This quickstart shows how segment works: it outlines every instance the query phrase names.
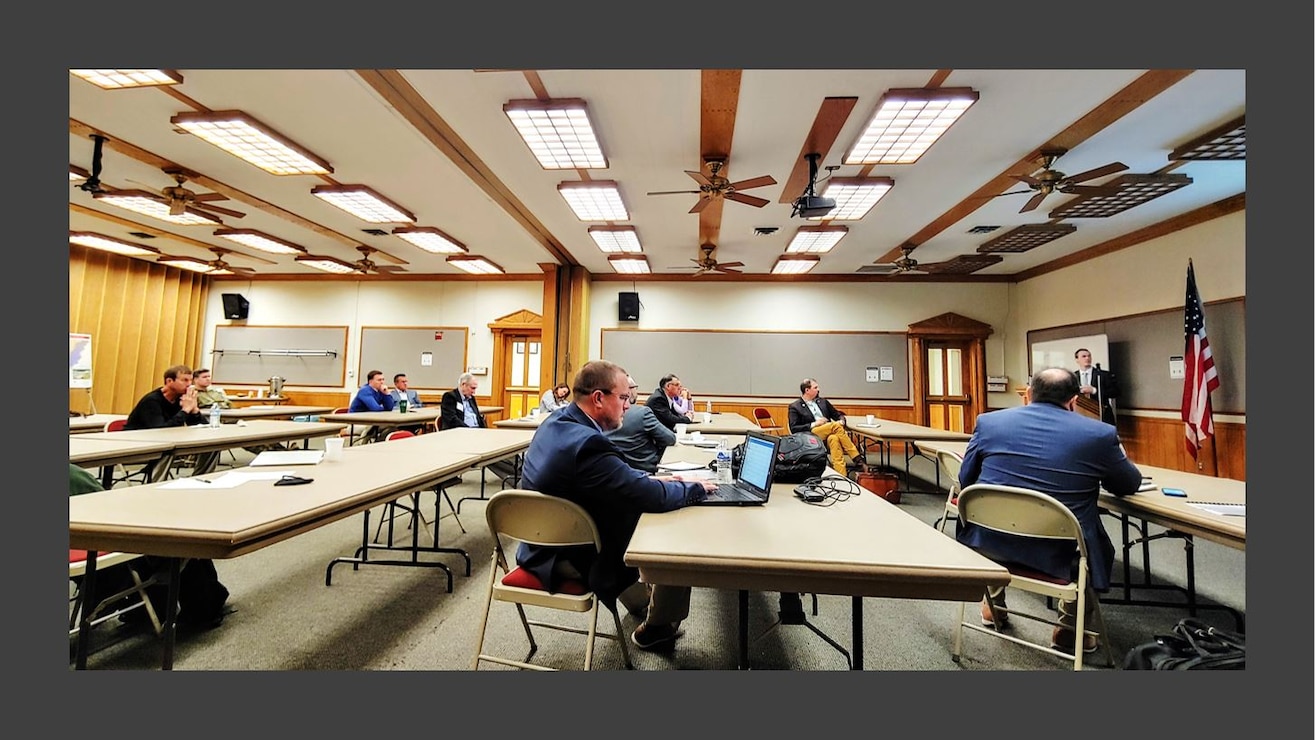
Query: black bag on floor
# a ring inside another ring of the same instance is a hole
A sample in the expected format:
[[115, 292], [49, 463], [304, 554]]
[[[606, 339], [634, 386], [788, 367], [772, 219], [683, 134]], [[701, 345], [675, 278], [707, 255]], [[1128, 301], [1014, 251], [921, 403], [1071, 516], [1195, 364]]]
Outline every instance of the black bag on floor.
[[[807, 432], [801, 432], [782, 437], [778, 447], [778, 456], [774, 478], [775, 482], [792, 483], [801, 483], [808, 479], [823, 475], [828, 461], [828, 450], [817, 435]], [[732, 449], [732, 465], [733, 473], [738, 476], [745, 451], [745, 443], [741, 443]]]
[[1174, 627], [1171, 635], [1156, 635], [1154, 641], [1137, 646], [1130, 650], [1125, 657], [1122, 668], [1128, 670], [1245, 670], [1245, 637], [1241, 634], [1217, 629], [1195, 619], [1185, 617]]

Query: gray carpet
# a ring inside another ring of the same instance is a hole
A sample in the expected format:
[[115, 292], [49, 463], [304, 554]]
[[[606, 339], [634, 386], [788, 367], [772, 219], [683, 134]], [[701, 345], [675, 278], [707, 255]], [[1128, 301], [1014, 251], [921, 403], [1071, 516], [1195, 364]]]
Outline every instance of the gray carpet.
[[[335, 557], [351, 555], [361, 541], [362, 517], [355, 516], [247, 555], [216, 563], [220, 578], [231, 591], [229, 615], [217, 629], [177, 637], [174, 668], [180, 671], [469, 671], [476, 644], [489, 575], [491, 546], [480, 501], [468, 501], [461, 506], [462, 533], [445, 505], [440, 527], [440, 544], [467, 550], [473, 562], [469, 578], [459, 555], [423, 554], [422, 559], [446, 562], [455, 571], [453, 593], [445, 593], [445, 575], [438, 569], [373, 565], [354, 570], [347, 564], [334, 567], [332, 586], [325, 586], [325, 567]], [[1067, 670], [1067, 661], [966, 630], [963, 661], [956, 663], [949, 657], [960, 604], [948, 602], [868, 598], [864, 600], [864, 664], [871, 671], [1000, 671]], [[670, 653], [649, 653], [630, 648], [637, 669], [644, 671], [693, 669], [732, 670], [737, 666], [736, 592], [695, 588], [684, 634]], [[833, 671], [846, 668], [844, 656], [807, 628], [797, 625], [771, 627], [776, 618], [777, 594], [751, 593], [750, 600], [751, 667], [764, 670]], [[1195, 547], [1198, 598], [1246, 611], [1245, 553], [1198, 540]], [[158, 669], [161, 653], [158, 638], [112, 621], [95, 627], [89, 669]], [[1103, 608], [1116, 658], [1154, 634], [1167, 632], [1187, 609], [1106, 604]], [[522, 659], [529, 647], [511, 605], [493, 604], [486, 651]], [[577, 669], [582, 666], [582, 636], [536, 629], [539, 647], [532, 662], [552, 668]], [[819, 595], [819, 611], [809, 622], [849, 649], [851, 600], [846, 597]], [[1183, 546], [1180, 540], [1159, 540], [1150, 545], [1156, 581], [1185, 585]], [[914, 480], [927, 493], [905, 493], [900, 509], [930, 524], [941, 514], [945, 498], [926, 480]], [[622, 670], [620, 650], [612, 641], [599, 640], [594, 657], [594, 670]], [[1046, 639], [1050, 628], [1017, 619], [1011, 630], [1030, 639]], [[451, 493], [452, 500], [479, 494], [478, 476], [470, 473]], [[1236, 626], [1225, 611], [1202, 610], [1201, 619], [1226, 629]], [[1040, 598], [1011, 591], [1011, 607], [1040, 606]], [[584, 625], [583, 617], [544, 610], [537, 617]], [[1110, 671], [1099, 652], [1088, 659], [1090, 671]], [[924, 460], [915, 460], [915, 474], [931, 477], [935, 470]], [[612, 631], [611, 616], [600, 612], [600, 631]], [[1133, 556], [1135, 582], [1142, 577], [1140, 552]], [[1119, 542], [1116, 520], [1106, 517], [1112, 538]], [[637, 625], [632, 617], [622, 616], [626, 634]], [[480, 670], [503, 671], [515, 669], [485, 663]], [[239, 450], [231, 462], [244, 463], [251, 455]], [[977, 604], [968, 604], [969, 619], [976, 617]], [[432, 493], [425, 501], [432, 513]]]

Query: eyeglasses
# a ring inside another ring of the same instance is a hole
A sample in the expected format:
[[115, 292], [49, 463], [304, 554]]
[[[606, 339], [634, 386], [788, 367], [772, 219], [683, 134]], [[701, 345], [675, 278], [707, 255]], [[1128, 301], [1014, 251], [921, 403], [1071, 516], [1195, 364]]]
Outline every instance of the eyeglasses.
[[[634, 403], [635, 397], [629, 394], [620, 394], [616, 397], [624, 404]], [[596, 389], [596, 391], [605, 395], [614, 395], [610, 389]]]

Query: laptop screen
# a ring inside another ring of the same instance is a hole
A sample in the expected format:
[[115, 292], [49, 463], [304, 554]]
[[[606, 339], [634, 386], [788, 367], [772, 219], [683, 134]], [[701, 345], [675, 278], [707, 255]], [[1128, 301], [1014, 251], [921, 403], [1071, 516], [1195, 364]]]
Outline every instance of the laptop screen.
[[739, 477], [740, 481], [756, 489], [765, 491], [769, 488], [773, 461], [776, 445], [773, 440], [758, 437], [750, 435], [747, 439]]

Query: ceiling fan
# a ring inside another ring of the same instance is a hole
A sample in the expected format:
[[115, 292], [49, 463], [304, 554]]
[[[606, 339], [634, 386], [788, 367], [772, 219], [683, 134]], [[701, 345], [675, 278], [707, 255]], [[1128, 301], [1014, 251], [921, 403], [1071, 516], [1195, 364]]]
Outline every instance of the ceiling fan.
[[704, 244], [699, 249], [701, 257], [689, 259], [698, 267], [681, 266], [670, 268], [679, 270], [696, 269], [692, 276], [696, 277], [711, 272], [720, 272], [730, 274], [740, 274], [742, 270], [733, 268], [743, 267], [744, 263], [738, 261], [732, 262], [720, 263], [713, 257], [717, 246], [710, 244]]
[[734, 201], [760, 208], [769, 203], [768, 199], [744, 194], [739, 191], [776, 184], [775, 179], [768, 175], [732, 182], [718, 174], [727, 165], [723, 157], [705, 157], [705, 164], [709, 172], [708, 176], [698, 171], [684, 171], [700, 185], [698, 190], [648, 192], [647, 195], [681, 194], [699, 194], [700, 198], [688, 213], [697, 213], [708, 207], [716, 198]]
[[227, 196], [217, 193], [199, 194], [183, 186], [190, 173], [180, 169], [170, 167], [163, 170], [173, 177], [176, 185], [163, 187], [159, 193], [160, 199], [168, 205], [170, 215], [181, 215], [190, 210], [218, 219], [217, 213], [236, 218], [243, 218], [245, 214], [234, 210], [210, 204], [213, 200], [226, 200]]
[[1065, 149], [1060, 148], [1041, 150], [1042, 171], [1035, 176], [1028, 174], [1010, 174], [1009, 176], [1026, 184], [1030, 190], [1022, 190], [999, 194], [1004, 196], [1031, 192], [1035, 193], [1018, 212], [1023, 213], [1037, 208], [1046, 197], [1055, 192], [1077, 195], [1113, 195], [1118, 193], [1120, 188], [1116, 186], [1092, 186], [1079, 184], [1128, 169], [1128, 166], [1120, 162], [1113, 162], [1103, 166], [1072, 175], [1053, 169], [1054, 162], [1068, 151]]
[[[358, 272], [365, 274], [373, 272], [382, 274], [402, 272], [407, 271], [399, 265], [381, 265], [370, 259], [371, 254], [382, 253], [379, 249], [365, 245], [360, 245], [355, 248], [362, 253], [362, 258], [350, 264], [355, 266]], [[392, 255], [384, 255], [390, 258]]]
[[255, 270], [251, 268], [233, 265], [222, 259], [227, 254], [237, 254], [264, 262], [275, 263], [221, 247], [209, 246], [207, 248], [215, 254], [216, 258], [208, 261], [203, 259], [183, 256], [162, 255], [156, 259], [160, 262], [183, 262], [192, 263], [200, 267], [209, 268], [201, 271], [211, 274], [236, 274], [251, 275], [255, 274]]
[[889, 263], [878, 263], [877, 268], [887, 268], [882, 272], [889, 275], [900, 274], [927, 274], [928, 270], [920, 268], [917, 260], [911, 257], [911, 253], [917, 246], [910, 244], [906, 244], [900, 247], [902, 253], [900, 257]]

